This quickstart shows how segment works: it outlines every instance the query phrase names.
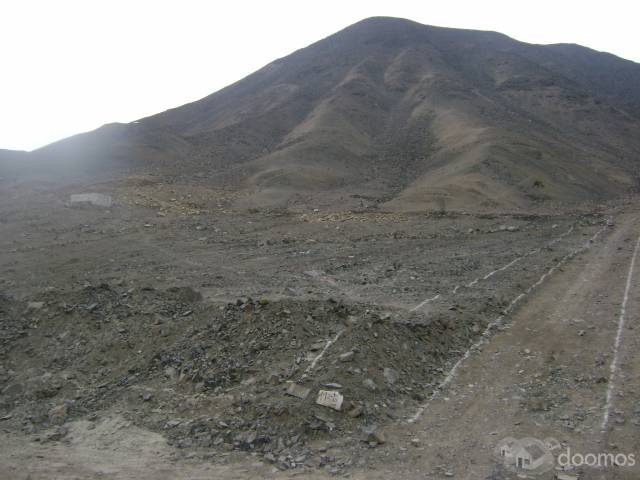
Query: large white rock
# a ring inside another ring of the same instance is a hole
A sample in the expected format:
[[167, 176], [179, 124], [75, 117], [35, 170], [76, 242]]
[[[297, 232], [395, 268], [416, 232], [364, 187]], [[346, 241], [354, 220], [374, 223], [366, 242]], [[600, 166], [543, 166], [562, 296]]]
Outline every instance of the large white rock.
[[100, 207], [109, 208], [112, 206], [112, 198], [111, 196], [98, 193], [84, 193], [80, 194], [72, 194], [70, 197], [70, 206], [79, 206], [87, 204]]

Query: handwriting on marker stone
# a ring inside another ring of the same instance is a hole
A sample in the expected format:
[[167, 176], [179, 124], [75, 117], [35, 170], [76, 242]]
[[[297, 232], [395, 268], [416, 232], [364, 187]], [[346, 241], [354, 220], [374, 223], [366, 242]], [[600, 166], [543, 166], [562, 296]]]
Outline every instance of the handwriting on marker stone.
[[343, 402], [343, 395], [336, 391], [320, 390], [316, 402], [317, 404], [331, 408], [335, 410], [340, 410]]

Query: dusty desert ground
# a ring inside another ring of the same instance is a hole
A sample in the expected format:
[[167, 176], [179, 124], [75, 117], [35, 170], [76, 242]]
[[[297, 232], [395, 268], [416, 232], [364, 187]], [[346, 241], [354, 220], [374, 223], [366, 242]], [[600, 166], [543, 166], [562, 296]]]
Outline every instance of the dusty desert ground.
[[[378, 211], [266, 210], [234, 211], [227, 193], [182, 185], [145, 183], [56, 186], [45, 182], [5, 183], [0, 187], [0, 332], [0, 478], [149, 478], [425, 478], [496, 479], [517, 478], [494, 457], [494, 449], [504, 437], [556, 438], [562, 447], [577, 452], [640, 453], [639, 364], [638, 359], [640, 304], [637, 269], [630, 269], [640, 229], [640, 212], [636, 198], [569, 213], [550, 211], [527, 214], [389, 213]], [[571, 473], [594, 479], [630, 479], [639, 477], [638, 467], [612, 466], [605, 468], [580, 467]], [[68, 195], [82, 191], [100, 191], [114, 196], [112, 208], [70, 208]], [[339, 411], [315, 404], [319, 390], [339, 391], [345, 399]], [[293, 384], [308, 392], [304, 399], [286, 393]], [[552, 470], [536, 478], [553, 478]]]

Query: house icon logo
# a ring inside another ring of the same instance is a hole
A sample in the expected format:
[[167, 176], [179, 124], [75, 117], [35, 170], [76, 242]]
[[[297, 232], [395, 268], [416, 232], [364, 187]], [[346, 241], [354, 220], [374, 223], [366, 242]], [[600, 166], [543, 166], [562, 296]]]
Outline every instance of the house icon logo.
[[554, 468], [555, 462], [553, 451], [560, 448], [560, 443], [555, 439], [550, 437], [544, 440], [528, 437], [518, 439], [511, 437], [507, 437], [498, 442], [494, 452], [496, 457], [508, 470], [519, 474], [520, 477], [531, 478], [544, 474]]

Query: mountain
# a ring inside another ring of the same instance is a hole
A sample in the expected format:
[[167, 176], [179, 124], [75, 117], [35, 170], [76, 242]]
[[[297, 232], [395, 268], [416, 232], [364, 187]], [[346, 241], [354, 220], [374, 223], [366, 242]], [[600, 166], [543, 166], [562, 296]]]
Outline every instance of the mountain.
[[21, 167], [24, 161], [28, 160], [28, 152], [23, 151], [0, 149], [0, 181], [6, 176], [7, 177], [17, 175], [21, 172]]
[[576, 204], [609, 199], [637, 187], [640, 146], [640, 64], [575, 45], [528, 45], [498, 33], [432, 27], [397, 18], [370, 18], [272, 63], [236, 83], [195, 102], [128, 124], [114, 124], [52, 144], [30, 154], [32, 161], [44, 169], [87, 172], [92, 174], [146, 172], [197, 178], [240, 191], [237, 207], [311, 205], [346, 208], [361, 204], [386, 210], [419, 211], [427, 209], [468, 210], [525, 209], [541, 204]]
[[0, 160], [7, 160], [18, 159], [23, 157], [28, 153], [24, 151], [14, 150], [0, 149]]

